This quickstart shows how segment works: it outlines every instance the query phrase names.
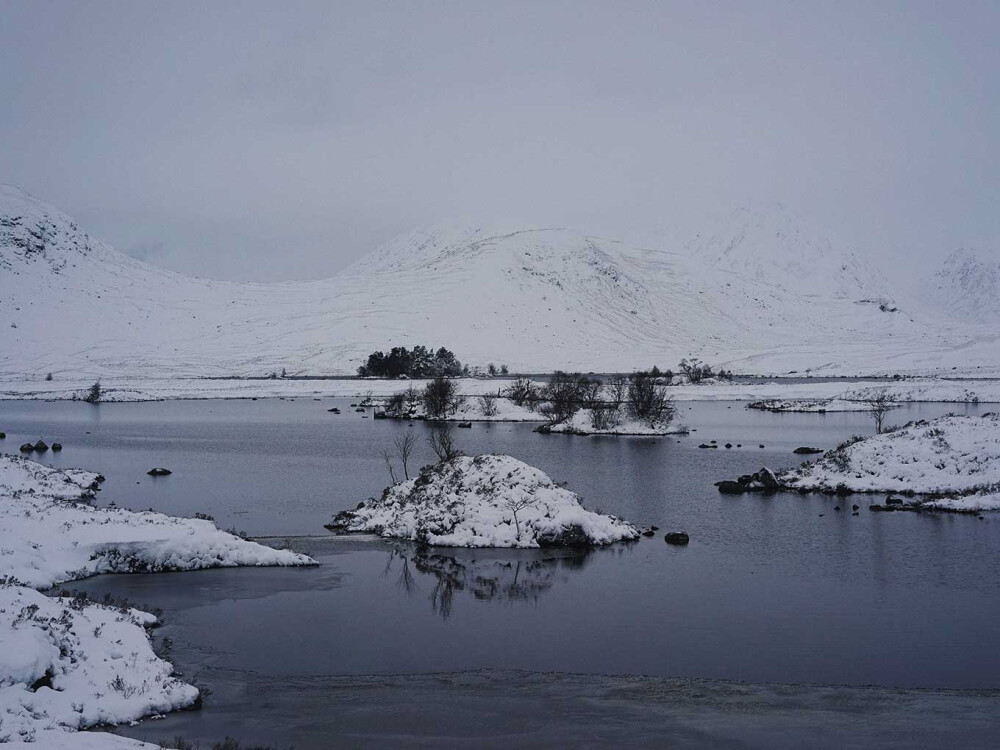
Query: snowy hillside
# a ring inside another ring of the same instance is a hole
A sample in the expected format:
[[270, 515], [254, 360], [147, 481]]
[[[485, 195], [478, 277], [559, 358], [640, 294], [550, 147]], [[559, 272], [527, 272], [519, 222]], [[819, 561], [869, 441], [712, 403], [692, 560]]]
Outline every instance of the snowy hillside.
[[468, 364], [506, 363], [515, 371], [546, 371], [557, 368], [601, 371], [674, 364], [689, 355], [740, 371], [778, 374], [809, 369], [822, 374], [969, 370], [1000, 365], [1000, 345], [990, 326], [942, 323], [939, 315], [894, 301], [877, 271], [796, 223], [788, 214], [739, 213], [730, 224], [679, 252], [631, 247], [620, 242], [553, 228], [519, 230], [436, 226], [396, 239], [333, 278], [308, 283], [242, 284], [188, 278], [143, 264], [92, 238], [60, 211], [13, 188], [0, 187], [0, 378], [82, 376], [91, 377], [262, 375], [285, 367], [290, 374], [349, 374], [373, 349], [418, 344], [449, 347]]
[[926, 290], [928, 298], [948, 315], [973, 322], [1000, 322], [1000, 263], [973, 249], [959, 249], [950, 255], [928, 284]]

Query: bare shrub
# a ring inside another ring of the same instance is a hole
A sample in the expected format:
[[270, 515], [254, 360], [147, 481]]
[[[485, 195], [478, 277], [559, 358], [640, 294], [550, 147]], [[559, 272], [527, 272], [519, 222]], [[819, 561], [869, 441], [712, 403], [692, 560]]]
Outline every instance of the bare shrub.
[[533, 409], [535, 403], [538, 399], [538, 395], [537, 390], [531, 381], [527, 378], [518, 378], [504, 391], [504, 395], [511, 400], [511, 402], [520, 407], [526, 406]]
[[629, 382], [628, 377], [624, 375], [616, 375], [609, 378], [606, 384], [605, 389], [608, 401], [612, 405], [617, 409], [621, 407], [625, 401]]
[[627, 393], [627, 403], [630, 416], [637, 420], [645, 422], [651, 426], [664, 423], [668, 424], [672, 421], [675, 411], [672, 400], [667, 393], [667, 388], [660, 379], [647, 372], [636, 372], [629, 376], [629, 383]]
[[620, 408], [610, 404], [598, 404], [591, 409], [591, 425], [593, 429], [601, 431], [612, 429], [620, 424], [621, 416]]
[[391, 417], [398, 418], [403, 416], [410, 412], [407, 403], [406, 392], [397, 392], [388, 397], [384, 408], [387, 415]]
[[460, 403], [457, 393], [457, 387], [454, 381], [439, 375], [429, 382], [423, 391], [423, 401], [426, 414], [429, 418], [441, 419], [446, 417], [457, 409]]
[[498, 412], [497, 402], [497, 396], [492, 394], [484, 394], [479, 397], [479, 402], [481, 413], [486, 417], [491, 417], [496, 416]]
[[699, 383], [706, 378], [712, 377], [713, 373], [712, 369], [709, 365], [702, 363], [698, 358], [692, 358], [689, 360], [683, 358], [679, 364], [679, 368], [683, 374], [687, 377], [690, 383], [695, 384]]
[[456, 446], [452, 429], [450, 424], [444, 423], [433, 425], [430, 431], [429, 440], [432, 449], [439, 459], [440, 463], [450, 461], [462, 455], [462, 451]]

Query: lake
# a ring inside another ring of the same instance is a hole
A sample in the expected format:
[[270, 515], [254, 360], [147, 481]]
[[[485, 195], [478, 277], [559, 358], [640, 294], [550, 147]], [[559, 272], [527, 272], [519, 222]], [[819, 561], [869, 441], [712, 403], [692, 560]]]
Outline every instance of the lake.
[[[606, 438], [535, 434], [529, 424], [479, 424], [455, 434], [466, 453], [505, 452], [540, 468], [581, 495], [588, 507], [662, 529], [655, 538], [586, 554], [573, 552], [421, 549], [409, 544], [328, 536], [322, 526], [333, 514], [381, 491], [389, 476], [378, 453], [401, 429], [426, 433], [426, 425], [364, 419], [343, 399], [163, 402], [134, 404], [0, 402], [7, 451], [30, 439], [61, 440], [64, 452], [44, 454], [43, 463], [100, 470], [107, 478], [98, 502], [181, 515], [210, 512], [219, 523], [313, 555], [322, 565], [312, 569], [248, 569], [160, 575], [102, 576], [71, 586], [97, 597], [109, 592], [166, 612], [156, 638], [173, 642], [171, 658], [183, 674], [212, 691], [202, 709], [120, 730], [127, 735], [158, 741], [178, 734], [204, 742], [228, 735], [279, 746], [596, 746], [622, 740], [675, 746], [840, 747], [846, 744], [994, 746], [1000, 731], [1000, 652], [993, 644], [1000, 612], [1000, 518], [868, 512], [878, 497], [719, 495], [712, 482], [760, 469], [795, 466], [797, 445], [831, 448], [851, 435], [872, 433], [871, 419], [860, 413], [778, 414], [746, 410], [743, 403], [683, 403], [678, 410], [691, 435], [656, 438]], [[914, 404], [892, 412], [889, 422], [990, 410], [988, 405]], [[687, 530], [692, 542], [682, 549], [664, 544], [663, 532]], [[432, 455], [423, 439], [410, 475]], [[696, 445], [713, 439], [733, 449], [703, 450]], [[154, 465], [172, 469], [169, 477], [145, 476]]]

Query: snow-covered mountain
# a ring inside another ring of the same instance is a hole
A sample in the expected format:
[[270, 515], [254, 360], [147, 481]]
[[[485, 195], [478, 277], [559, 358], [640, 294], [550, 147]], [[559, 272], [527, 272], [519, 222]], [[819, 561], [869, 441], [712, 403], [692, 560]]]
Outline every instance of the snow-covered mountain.
[[9, 378], [55, 374], [191, 376], [260, 375], [286, 367], [289, 373], [350, 374], [371, 350], [400, 345], [448, 346], [469, 364], [506, 363], [515, 371], [546, 371], [557, 368], [601, 371], [674, 364], [686, 355], [749, 372], [869, 373], [997, 366], [1000, 354], [992, 328], [954, 324], [899, 302], [875, 269], [801, 228], [790, 216], [740, 212], [725, 226], [677, 252], [636, 247], [559, 228], [519, 229], [433, 226], [399, 237], [331, 279], [305, 283], [247, 284], [194, 279], [157, 269], [121, 254], [88, 235], [60, 211], [13, 188], [0, 188], [0, 372]]
[[1000, 262], [988, 258], [977, 250], [961, 248], [955, 251], [946, 259], [941, 268], [928, 282], [926, 291], [929, 299], [949, 316], [967, 321], [1000, 324]]

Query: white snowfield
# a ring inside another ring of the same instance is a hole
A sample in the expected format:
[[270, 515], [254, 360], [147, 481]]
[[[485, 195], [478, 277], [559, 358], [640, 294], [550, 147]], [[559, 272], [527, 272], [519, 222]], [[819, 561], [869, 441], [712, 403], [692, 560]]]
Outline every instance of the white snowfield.
[[634, 526], [618, 518], [589, 511], [583, 508], [576, 494], [556, 484], [542, 471], [506, 455], [482, 455], [474, 457], [462, 457], [423, 469], [418, 477], [387, 488], [381, 498], [368, 500], [360, 509], [340, 513], [330, 528], [343, 531], [375, 533], [384, 537], [420, 541], [437, 546], [531, 548], [543, 546], [596, 546], [637, 539], [640, 533]]
[[88, 504], [100, 476], [88, 471], [51, 469], [21, 457], [0, 454], [0, 741], [36, 741], [35, 747], [143, 747], [139, 744], [107, 735], [78, 735], [65, 733], [103, 723], [118, 724], [190, 705], [197, 699], [198, 690], [172, 677], [172, 667], [153, 653], [145, 628], [156, 623], [154, 615], [78, 601], [45, 597], [34, 590], [102, 572], [183, 570], [242, 565], [314, 565], [305, 555], [270, 548], [221, 531], [208, 521], [168, 517], [159, 513], [95, 508]]
[[1000, 415], [991, 413], [983, 416], [947, 416], [932, 420], [918, 420], [891, 432], [858, 440], [828, 452], [816, 462], [777, 475], [781, 486], [792, 489], [827, 490], [843, 485], [852, 492], [890, 492], [949, 496], [919, 501], [925, 507], [958, 510], [1000, 510]]
[[[968, 304], [938, 305], [935, 295], [892, 288], [878, 270], [781, 210], [743, 211], [683, 247], [650, 249], [558, 228], [528, 229], [438, 226], [401, 236], [330, 279], [272, 284], [229, 283], [190, 278], [160, 270], [123, 255], [90, 236], [57, 209], [13, 187], [0, 187], [0, 376], [15, 383], [52, 372], [58, 380], [203, 376], [262, 375], [285, 368], [291, 374], [353, 374], [370, 352], [398, 345], [446, 346], [469, 364], [505, 363], [515, 372], [549, 372], [555, 369], [602, 372], [674, 366], [692, 354], [717, 367], [758, 374], [1000, 374], [1000, 338], [995, 305], [968, 318]], [[971, 281], [989, 263], [969, 257], [944, 268], [934, 282], [950, 298], [988, 299], [989, 292]]]
[[[898, 402], [1000, 403], [1000, 379], [956, 379], [927, 377], [898, 380], [841, 381], [818, 380], [814, 381], [756, 380], [749, 382], [715, 382], [696, 385], [672, 385], [668, 392], [675, 401], [753, 401], [762, 400], [836, 402], [846, 409], [848, 402], [862, 400], [873, 391], [885, 389]], [[110, 402], [133, 402], [188, 399], [315, 398], [348, 397], [360, 401], [370, 392], [373, 398], [381, 399], [412, 386], [419, 391], [427, 384], [427, 380], [349, 379], [244, 379], [119, 377], [101, 379], [102, 400]], [[48, 382], [41, 376], [9, 378], [0, 377], [0, 400], [69, 400], [84, 396], [95, 381], [91, 377], [59, 376]], [[465, 419], [483, 420], [477, 413], [476, 396], [494, 393], [511, 385], [511, 378], [462, 378], [457, 380], [459, 393], [467, 398]], [[540, 421], [538, 414], [518, 407], [508, 410], [502, 421]], [[533, 380], [537, 388], [543, 386], [548, 379], [537, 375]]]

